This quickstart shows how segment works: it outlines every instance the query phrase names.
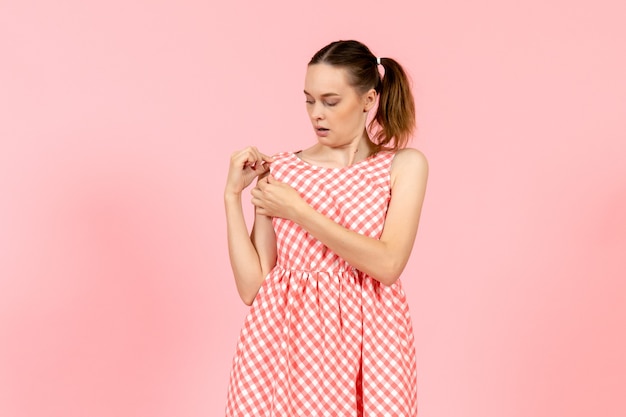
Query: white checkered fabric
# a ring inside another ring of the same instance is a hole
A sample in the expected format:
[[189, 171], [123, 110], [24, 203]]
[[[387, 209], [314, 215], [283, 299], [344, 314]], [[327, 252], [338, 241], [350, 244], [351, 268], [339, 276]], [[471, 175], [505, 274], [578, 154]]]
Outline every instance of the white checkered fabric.
[[[278, 254], [277, 265], [266, 278], [247, 316], [238, 342], [229, 384], [226, 411], [227, 417], [289, 417], [298, 416], [367, 417], [392, 416], [413, 417], [417, 415], [417, 390], [415, 353], [412, 326], [407, 303], [400, 280], [388, 287], [354, 268], [296, 224], [288, 220], [273, 218]], [[312, 207], [340, 224], [363, 235], [380, 238], [390, 197], [390, 167], [394, 153], [381, 152], [374, 156], [346, 168], [327, 168], [310, 165], [291, 153], [279, 153], [270, 167], [273, 176], [295, 188]]]

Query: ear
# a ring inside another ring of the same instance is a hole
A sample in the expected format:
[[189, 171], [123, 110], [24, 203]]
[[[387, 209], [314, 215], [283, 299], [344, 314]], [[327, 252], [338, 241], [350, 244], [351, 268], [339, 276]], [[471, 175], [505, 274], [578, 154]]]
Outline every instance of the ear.
[[376, 102], [377, 96], [375, 89], [370, 89], [363, 95], [364, 107], [364, 112], [367, 112], [373, 108]]

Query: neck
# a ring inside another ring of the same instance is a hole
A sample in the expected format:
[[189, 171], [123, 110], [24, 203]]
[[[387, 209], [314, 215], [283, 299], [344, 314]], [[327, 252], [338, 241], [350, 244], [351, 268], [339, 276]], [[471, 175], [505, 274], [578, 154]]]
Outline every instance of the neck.
[[374, 149], [374, 145], [370, 138], [365, 130], [360, 138], [360, 139], [355, 141], [354, 143], [350, 144], [351, 154], [350, 153], [351, 158], [350, 163], [358, 162], [367, 158], [371, 155]]
[[349, 166], [368, 158], [374, 149], [374, 145], [369, 138], [365, 131], [362, 136], [343, 146], [339, 147], [319, 147], [317, 151], [321, 155], [325, 155], [324, 158], [339, 166]]

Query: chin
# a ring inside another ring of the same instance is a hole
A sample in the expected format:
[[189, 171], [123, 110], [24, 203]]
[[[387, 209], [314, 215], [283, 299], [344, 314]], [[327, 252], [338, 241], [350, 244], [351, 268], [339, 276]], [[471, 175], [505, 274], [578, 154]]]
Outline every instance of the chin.
[[318, 143], [325, 146], [329, 146], [331, 147], [336, 146], [338, 145], [337, 141], [332, 139], [328, 137], [317, 137], [317, 139]]

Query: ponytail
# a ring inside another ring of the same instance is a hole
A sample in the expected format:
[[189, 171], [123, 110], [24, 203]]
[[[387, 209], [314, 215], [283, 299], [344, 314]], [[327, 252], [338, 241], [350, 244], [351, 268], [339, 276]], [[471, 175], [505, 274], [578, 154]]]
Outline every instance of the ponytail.
[[373, 140], [379, 150], [386, 149], [397, 150], [406, 146], [415, 128], [415, 108], [414, 99], [410, 89], [409, 79], [400, 64], [391, 58], [380, 58], [381, 64], [385, 69], [379, 87], [379, 101], [376, 113], [369, 126], [370, 130], [374, 132]]

